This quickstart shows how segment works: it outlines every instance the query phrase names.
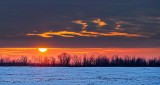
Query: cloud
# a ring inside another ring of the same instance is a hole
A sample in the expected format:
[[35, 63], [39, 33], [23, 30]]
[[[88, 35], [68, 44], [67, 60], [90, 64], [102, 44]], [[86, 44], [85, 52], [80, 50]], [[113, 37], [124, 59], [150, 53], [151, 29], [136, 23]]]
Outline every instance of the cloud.
[[53, 32], [51, 31], [38, 34], [30, 33], [26, 34], [26, 36], [38, 36], [46, 38], [50, 38], [56, 36], [66, 37], [70, 37], [70, 38], [78, 36], [83, 37], [103, 37], [101, 36], [106, 37], [116, 36], [131, 37], [148, 37], [140, 34], [132, 34], [134, 33], [130, 34], [132, 33], [118, 32], [110, 32], [106, 33], [100, 32], [88, 31], [84, 30], [86, 31], [77, 32], [69, 31], [61, 31]]
[[103, 21], [99, 18], [95, 19], [91, 22], [98, 24], [97, 25], [99, 26], [96, 27], [102, 27], [106, 25], [107, 25], [107, 23]]
[[122, 21], [118, 21], [117, 23], [116, 21], [116, 25], [115, 29], [120, 30], [121, 30], [121, 25], [122, 27], [121, 23], [122, 25]]
[[27, 36], [38, 36], [46, 38], [50, 38], [54, 36], [58, 36], [67, 37], [82, 36], [82, 34], [77, 32], [67, 31], [60, 31], [56, 32], [48, 31], [50, 32], [46, 32], [39, 34], [28, 33]]
[[87, 29], [85, 28], [89, 25], [87, 23], [81, 20], [76, 20], [72, 22], [75, 22], [73, 23], [79, 24], [83, 26], [82, 29]]

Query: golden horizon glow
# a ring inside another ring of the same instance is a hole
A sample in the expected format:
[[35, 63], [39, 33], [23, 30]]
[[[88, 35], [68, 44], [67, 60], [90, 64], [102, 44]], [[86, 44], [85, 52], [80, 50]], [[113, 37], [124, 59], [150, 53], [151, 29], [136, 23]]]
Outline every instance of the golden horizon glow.
[[47, 52], [48, 49], [46, 48], [38, 48], [39, 51], [43, 53], [46, 52]]
[[[105, 55], [109, 57], [111, 57], [115, 55], [117, 55], [121, 57], [129, 56], [132, 57], [139, 57], [148, 59], [153, 58], [158, 58], [160, 57], [160, 53], [159, 52], [160, 48], [57, 48], [49, 47], [51, 48], [46, 47], [48, 49], [46, 50], [48, 51], [44, 52], [39, 51], [39, 48], [0, 48], [0, 54], [1, 58], [18, 59], [22, 56], [25, 56], [29, 58], [30, 59], [35, 59], [35, 57], [43, 57], [41, 56], [55, 57], [55, 58], [62, 53], [67, 53], [73, 55], [81, 56], [88, 55], [86, 56], [91, 56], [95, 55], [93, 56]], [[45, 47], [41, 47], [41, 48], [45, 48]]]

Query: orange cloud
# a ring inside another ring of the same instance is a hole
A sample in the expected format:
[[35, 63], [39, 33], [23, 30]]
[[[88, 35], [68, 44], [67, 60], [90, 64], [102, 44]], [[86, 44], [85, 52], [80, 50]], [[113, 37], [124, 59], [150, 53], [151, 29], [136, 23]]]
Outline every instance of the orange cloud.
[[77, 32], [67, 31], [63, 31], [53, 32], [49, 31], [51, 32], [46, 32], [39, 34], [28, 33], [27, 36], [38, 36], [46, 38], [50, 38], [54, 36], [58, 36], [67, 37], [74, 37], [75, 35], [78, 36], [82, 36], [82, 34]]
[[75, 22], [73, 23], [79, 24], [83, 26], [82, 29], [87, 29], [85, 28], [89, 25], [87, 23], [81, 20], [76, 20], [72, 22]]
[[107, 25], [107, 23], [103, 21], [99, 18], [92, 21], [92, 22], [97, 24], [99, 28], [100, 27]]
[[38, 36], [46, 38], [50, 38], [56, 36], [67, 37], [71, 37], [71, 38], [76, 36], [87, 37], [98, 37], [102, 36], [106, 37], [111, 36], [116, 36], [131, 37], [146, 37], [148, 36], [144, 36], [139, 34], [133, 34], [122, 32], [110, 32], [106, 33], [100, 32], [86, 31], [77, 32], [69, 31], [62, 31], [54, 32], [48, 31], [50, 32], [39, 33], [41, 34], [28, 33], [27, 36]]
[[104, 33], [100, 35], [107, 36], [119, 36], [132, 37], [146, 37], [148, 36], [144, 36], [139, 34], [133, 34], [122, 32], [110, 32], [106, 34]]

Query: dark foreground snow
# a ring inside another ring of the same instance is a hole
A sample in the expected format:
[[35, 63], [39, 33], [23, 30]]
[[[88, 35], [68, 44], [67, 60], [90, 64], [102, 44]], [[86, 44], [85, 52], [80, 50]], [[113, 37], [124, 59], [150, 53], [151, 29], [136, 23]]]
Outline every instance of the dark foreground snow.
[[0, 85], [160, 85], [160, 68], [156, 68], [146, 67], [148, 68], [142, 67], [131, 68], [127, 67], [105, 67], [107, 68], [97, 67], [90, 68], [84, 67], [85, 68], [77, 67], [0, 67]]

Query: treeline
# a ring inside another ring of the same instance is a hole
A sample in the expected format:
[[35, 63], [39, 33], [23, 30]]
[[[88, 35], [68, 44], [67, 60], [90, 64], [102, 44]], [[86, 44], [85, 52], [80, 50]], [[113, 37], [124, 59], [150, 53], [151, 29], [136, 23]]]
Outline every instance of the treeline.
[[160, 67], [160, 58], [147, 59], [139, 58], [135, 58], [128, 57], [124, 58], [117, 56], [112, 56], [112, 58], [111, 58], [104, 56], [99, 56], [95, 57], [91, 56], [91, 57], [83, 55], [85, 56], [81, 57], [83, 56], [78, 56], [74, 55], [73, 57], [72, 55], [65, 53], [63, 53], [56, 57], [40, 57], [30, 60], [27, 57], [23, 56], [18, 59], [15, 60], [11, 60], [6, 58], [0, 58], [0, 66], [42, 66], [59, 67]]

